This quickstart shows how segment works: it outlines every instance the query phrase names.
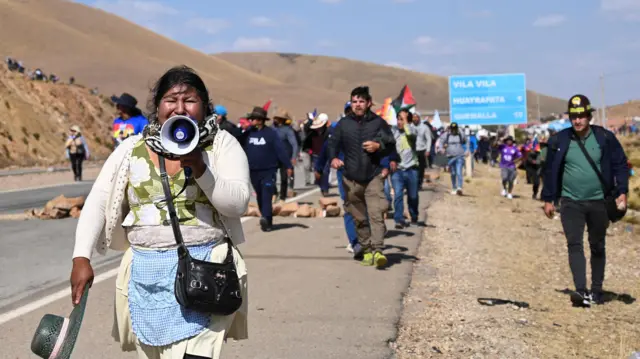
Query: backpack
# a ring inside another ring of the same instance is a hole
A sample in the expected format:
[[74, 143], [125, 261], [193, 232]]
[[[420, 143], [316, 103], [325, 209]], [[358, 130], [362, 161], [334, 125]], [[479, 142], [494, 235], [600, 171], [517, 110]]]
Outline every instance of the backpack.
[[[456, 135], [459, 137], [460, 143], [462, 145], [466, 144], [466, 141], [462, 136], [460, 132]], [[449, 141], [449, 139], [451, 135], [452, 134], [448, 133], [447, 132], [446, 137], [444, 144], [448, 145]]]

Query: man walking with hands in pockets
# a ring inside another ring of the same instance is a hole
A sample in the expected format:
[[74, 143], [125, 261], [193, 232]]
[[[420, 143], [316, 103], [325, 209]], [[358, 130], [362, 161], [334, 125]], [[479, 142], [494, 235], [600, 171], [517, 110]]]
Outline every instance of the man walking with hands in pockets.
[[[389, 205], [383, 192], [384, 180], [381, 175], [383, 167], [381, 163], [382, 158], [389, 154], [395, 146], [395, 141], [390, 127], [386, 121], [371, 111], [372, 99], [368, 87], [362, 86], [354, 89], [351, 93], [351, 112], [338, 122], [329, 140], [328, 155], [332, 167], [336, 169], [343, 168], [343, 189], [346, 194], [345, 210], [352, 215], [355, 221], [358, 240], [361, 247], [360, 253], [354, 253], [354, 257], [362, 257], [362, 265], [381, 267], [386, 266], [387, 260], [383, 253], [385, 228], [384, 221], [384, 214], [387, 210]], [[339, 159], [338, 154], [342, 151], [344, 155], [344, 161]]]

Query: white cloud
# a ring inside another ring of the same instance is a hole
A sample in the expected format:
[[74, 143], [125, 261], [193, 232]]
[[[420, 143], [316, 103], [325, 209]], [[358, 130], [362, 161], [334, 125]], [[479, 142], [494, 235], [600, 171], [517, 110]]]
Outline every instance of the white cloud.
[[274, 26], [276, 25], [275, 21], [267, 17], [263, 16], [255, 16], [257, 17], [252, 17], [249, 21], [249, 22], [252, 26], [261, 27], [269, 27]]
[[204, 32], [211, 35], [216, 34], [230, 26], [230, 23], [226, 20], [222, 19], [208, 18], [194, 18], [187, 20], [187, 28], [193, 29]]
[[344, 0], [320, 0], [320, 2], [324, 3], [335, 4], [340, 3]]
[[601, 9], [606, 12], [614, 16], [616, 20], [621, 18], [628, 21], [640, 21], [640, 0], [601, 0]]
[[237, 51], [270, 51], [278, 49], [286, 45], [286, 41], [266, 37], [250, 38], [240, 37], [233, 42], [232, 48]]
[[429, 36], [421, 36], [416, 38], [413, 43], [417, 50], [419, 52], [426, 55], [448, 55], [468, 53], [487, 53], [493, 51], [493, 46], [486, 42], [475, 41], [455, 40], [445, 41], [437, 40]]
[[415, 2], [415, 0], [392, 0], [393, 3], [411, 3]]
[[542, 16], [538, 18], [533, 22], [533, 26], [536, 27], [548, 27], [557, 26], [565, 22], [567, 18], [563, 15], [557, 14], [550, 14], [548, 15]]
[[331, 47], [336, 47], [337, 45], [336, 43], [330, 40], [319, 40], [317, 44], [318, 47], [328, 48]]

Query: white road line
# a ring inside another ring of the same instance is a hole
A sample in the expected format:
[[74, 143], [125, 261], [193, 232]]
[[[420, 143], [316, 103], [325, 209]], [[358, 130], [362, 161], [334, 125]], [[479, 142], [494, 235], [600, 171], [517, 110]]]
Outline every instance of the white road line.
[[24, 188], [14, 189], [10, 190], [0, 191], [0, 195], [9, 193], [22, 192], [44, 189], [46, 189], [60, 187], [72, 185], [80, 185], [90, 183], [92, 187], [94, 181], [84, 181], [82, 182], [72, 182], [62, 183], [50, 185], [39, 186]]
[[[33, 311], [41, 308], [49, 304], [65, 297], [70, 298], [71, 294], [71, 289], [67, 288], [51, 294], [47, 296], [18, 308], [7, 312], [0, 315], [0, 325]], [[113, 269], [95, 276], [93, 283], [94, 285], [116, 276], [120, 268], [115, 268]], [[315, 188], [300, 195], [286, 200], [286, 203], [293, 202], [321, 191], [319, 188]], [[257, 217], [244, 217], [240, 221], [243, 223]]]

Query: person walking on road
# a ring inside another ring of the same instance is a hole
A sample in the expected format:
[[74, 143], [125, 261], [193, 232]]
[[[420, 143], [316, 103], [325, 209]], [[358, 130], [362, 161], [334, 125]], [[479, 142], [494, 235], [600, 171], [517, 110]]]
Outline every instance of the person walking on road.
[[[299, 146], [297, 136], [295, 132], [291, 126], [292, 120], [290, 116], [286, 111], [284, 113], [274, 116], [275, 129], [278, 133], [279, 137], [283, 144], [286, 151], [287, 156], [290, 160], [292, 167], [296, 166], [298, 154], [299, 154]], [[293, 189], [294, 182], [293, 171], [291, 175], [287, 174], [287, 165], [281, 165], [279, 169], [280, 179], [279, 197], [281, 201], [285, 201], [287, 197], [288, 188]], [[276, 193], [278, 193], [278, 189], [276, 188]]]
[[[392, 126], [392, 132], [394, 136], [397, 156], [396, 163], [392, 168], [391, 179], [394, 191], [394, 220], [396, 229], [402, 229], [408, 226], [404, 217], [404, 194], [406, 189], [407, 195], [407, 203], [411, 221], [414, 225], [418, 223], [418, 214], [420, 178], [420, 174], [419, 159], [420, 157], [413, 148], [418, 134], [417, 129], [411, 125], [411, 115], [408, 110], [401, 110], [397, 116], [397, 126]], [[422, 159], [425, 156], [423, 152]]]
[[425, 170], [428, 166], [432, 147], [433, 137], [430, 127], [420, 120], [420, 115], [416, 113], [411, 116], [411, 122], [410, 127], [412, 127], [412, 132], [416, 133], [415, 144], [415, 149], [419, 163], [418, 168], [418, 180], [419, 190], [421, 190], [424, 182], [424, 178]]
[[[307, 129], [308, 136], [304, 139], [303, 148], [304, 151], [311, 151], [311, 168], [314, 169], [314, 165], [317, 161], [318, 155], [320, 154], [323, 144], [327, 139], [329, 132], [329, 128], [331, 125], [331, 121], [326, 113], [320, 113], [313, 121], [308, 122]], [[329, 189], [329, 180], [330, 168], [328, 167], [320, 173], [319, 177], [314, 170], [315, 182], [320, 188], [323, 196], [327, 197]]]
[[[382, 159], [394, 148], [395, 142], [388, 123], [382, 118], [371, 111], [372, 99], [368, 87], [362, 86], [354, 89], [351, 93], [351, 102], [352, 112], [339, 121], [329, 141], [328, 154], [332, 167], [336, 169], [344, 168], [342, 184], [346, 194], [345, 208], [354, 218], [356, 225], [358, 240], [362, 248], [362, 265], [374, 265], [379, 268], [386, 265], [387, 259], [383, 253], [385, 231], [384, 214], [387, 210], [389, 205], [383, 193], [384, 181], [381, 175], [383, 168], [381, 164]], [[344, 161], [337, 158], [340, 152], [344, 152]]]
[[463, 187], [463, 171], [465, 156], [465, 145], [467, 140], [465, 136], [459, 128], [457, 122], [452, 122], [447, 133], [443, 137], [441, 140], [442, 145], [448, 160], [448, 166], [450, 170], [452, 186], [451, 194], [456, 195], [454, 194], [462, 195]]
[[500, 156], [500, 164], [502, 184], [502, 190], [501, 195], [509, 199], [513, 199], [512, 193], [517, 174], [517, 168], [516, 161], [523, 157], [514, 142], [513, 137], [509, 136], [504, 139], [504, 143], [499, 146]]
[[237, 139], [241, 136], [242, 132], [237, 126], [232, 123], [227, 119], [228, 113], [227, 108], [222, 105], [215, 105], [214, 109], [214, 113], [218, 114], [218, 124], [219, 128], [228, 132], [232, 135]]
[[267, 111], [263, 108], [256, 105], [251, 113], [247, 115], [252, 125], [243, 135], [242, 143], [248, 158], [250, 171], [251, 182], [255, 191], [258, 204], [261, 214], [260, 225], [262, 230], [266, 232], [271, 231], [273, 226], [272, 199], [275, 189], [275, 185], [276, 173], [281, 166], [286, 167], [286, 178], [291, 177], [293, 173], [291, 158], [288, 154], [283, 143], [278, 134], [272, 127], [265, 126], [265, 122], [270, 119], [267, 116]]
[[[603, 287], [606, 260], [605, 249], [605, 238], [610, 219], [617, 220], [626, 212], [629, 176], [626, 154], [613, 133], [599, 126], [590, 125], [593, 110], [589, 99], [583, 95], [575, 95], [568, 101], [569, 117], [572, 127], [562, 130], [549, 139], [542, 196], [544, 203], [544, 212], [548, 218], [553, 218], [555, 210], [554, 202], [560, 198], [562, 226], [567, 240], [569, 262], [576, 290], [571, 299], [574, 305], [587, 307], [603, 303]], [[587, 289], [586, 274], [586, 263], [583, 246], [583, 237], [586, 224], [591, 254], [591, 290]]]
[[82, 181], [82, 173], [83, 161], [90, 159], [90, 154], [88, 146], [85, 139], [82, 135], [79, 126], [73, 124], [69, 131], [69, 136], [65, 144], [65, 151], [66, 157], [70, 160], [75, 182], [76, 181]]
[[[125, 251], [116, 280], [113, 336], [123, 351], [136, 351], [138, 359], [219, 358], [223, 343], [230, 337], [239, 340], [247, 338], [247, 277], [245, 264], [236, 246], [245, 241], [240, 218], [247, 208], [250, 197], [250, 184], [247, 158], [239, 143], [228, 132], [219, 130], [210, 110], [208, 92], [202, 80], [191, 68], [179, 65], [162, 75], [152, 91], [150, 106], [150, 122], [141, 135], [129, 136], [107, 159], [85, 203], [77, 225], [70, 282], [74, 306], [78, 304], [86, 286], [92, 283], [94, 276], [91, 260], [94, 249], [103, 256], [109, 249]], [[221, 263], [226, 259], [231, 260], [238, 274], [243, 302], [239, 310], [225, 317], [184, 308], [176, 301], [174, 288], [179, 256], [173, 230], [167, 223], [169, 215], [163, 184], [166, 175], [169, 185], [184, 243], [192, 257], [203, 261]], [[196, 149], [187, 155], [177, 157], [165, 149], [160, 139], [160, 127], [170, 118], [177, 115], [188, 116], [197, 121], [201, 135]]]

